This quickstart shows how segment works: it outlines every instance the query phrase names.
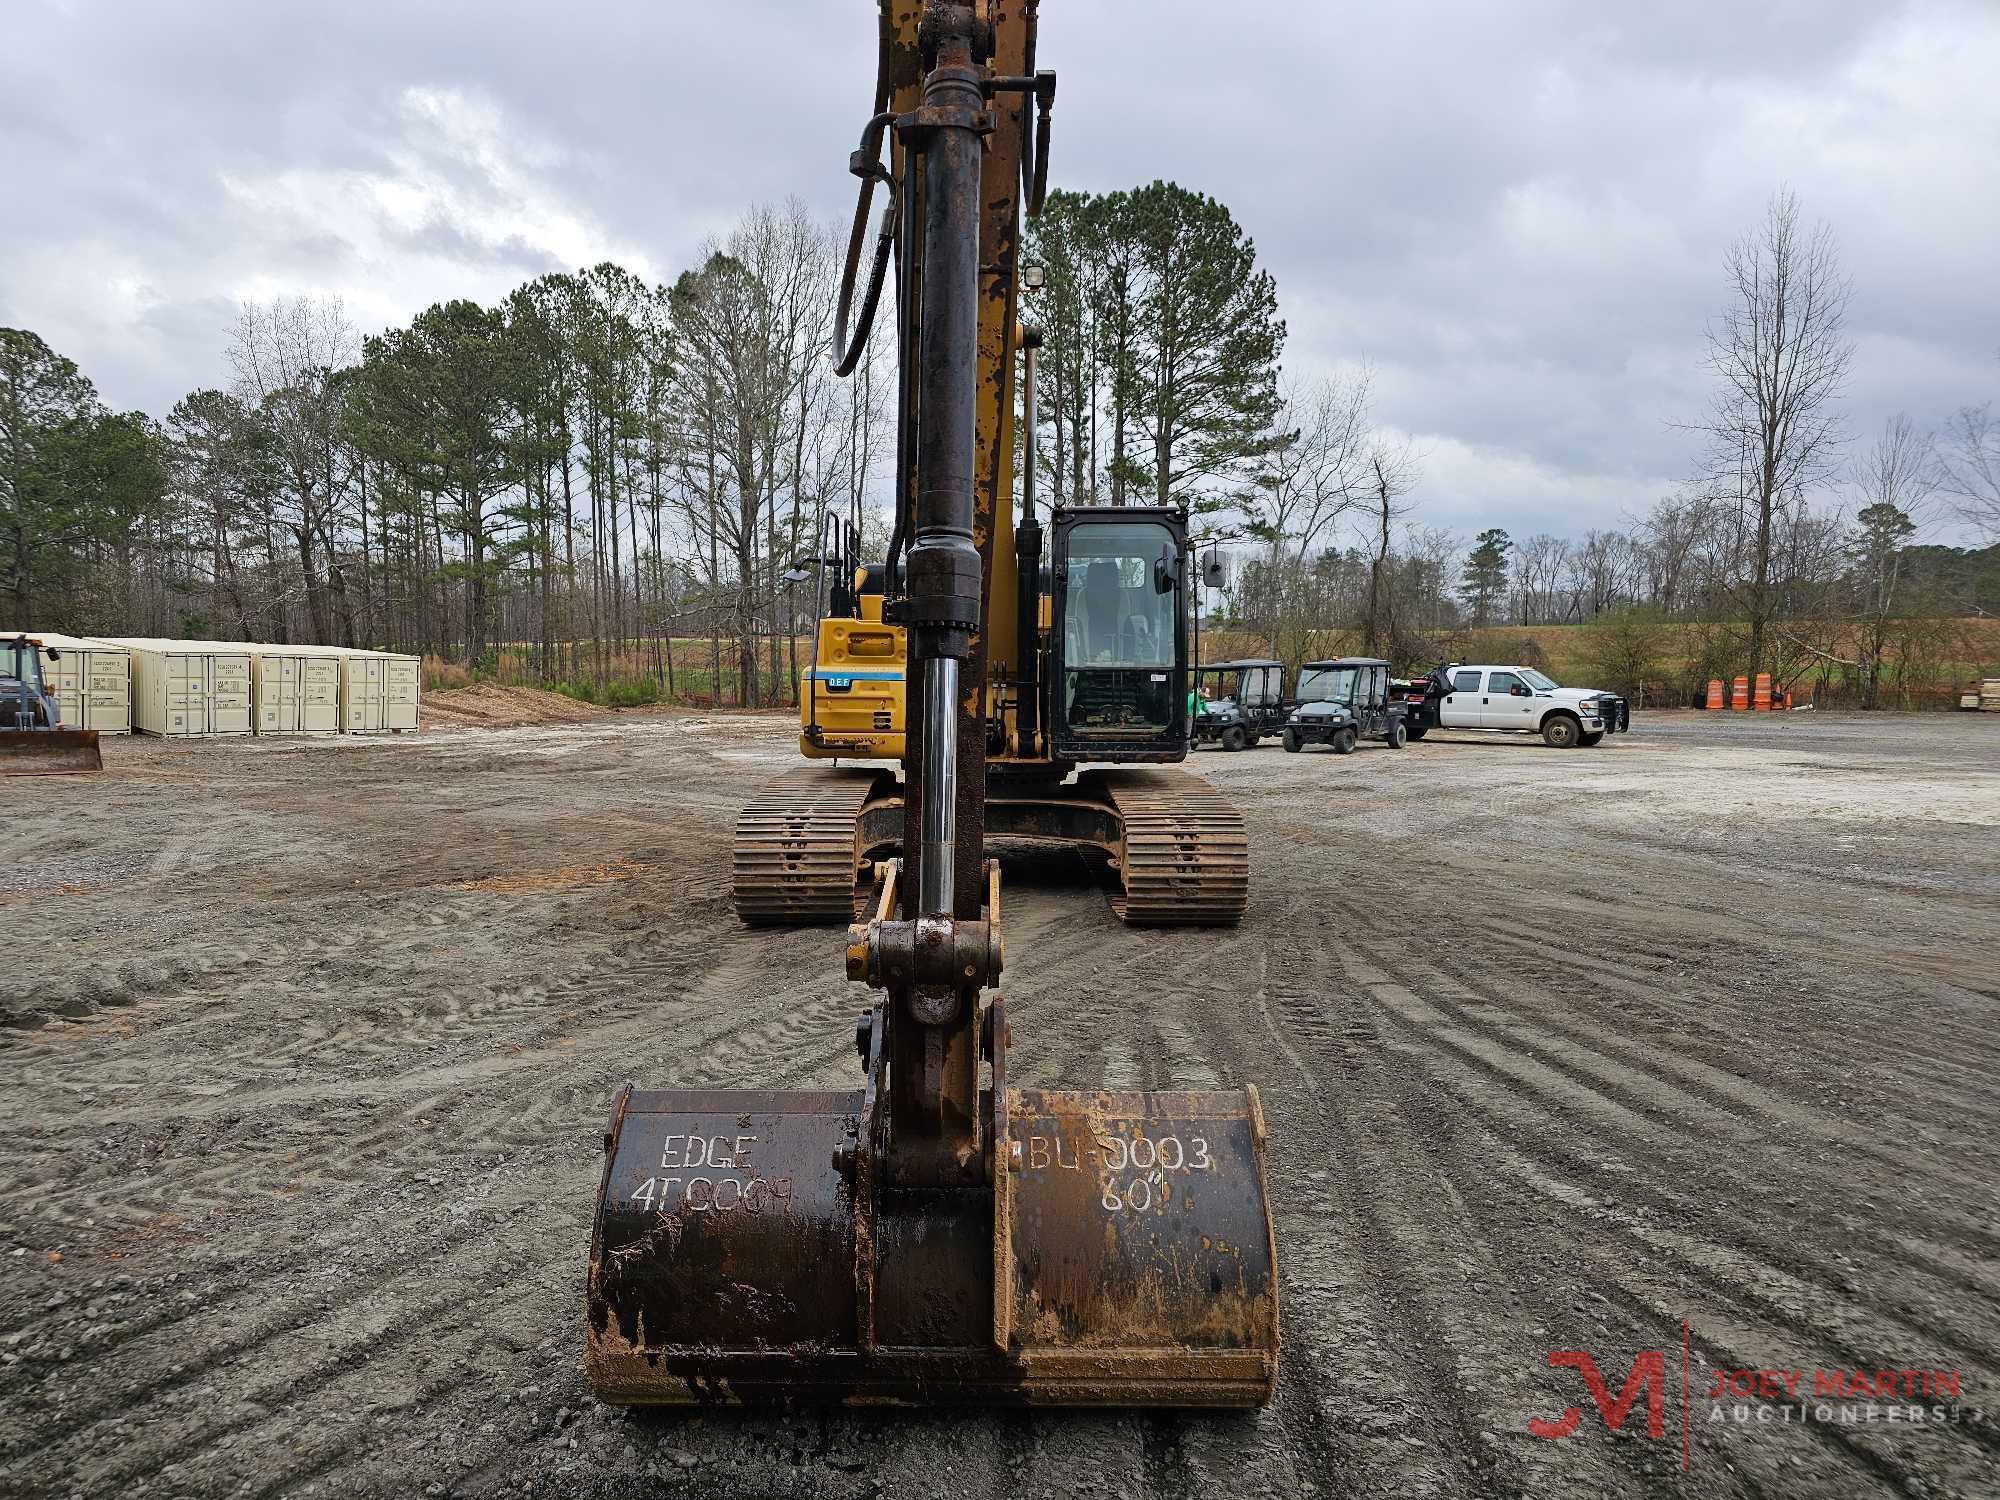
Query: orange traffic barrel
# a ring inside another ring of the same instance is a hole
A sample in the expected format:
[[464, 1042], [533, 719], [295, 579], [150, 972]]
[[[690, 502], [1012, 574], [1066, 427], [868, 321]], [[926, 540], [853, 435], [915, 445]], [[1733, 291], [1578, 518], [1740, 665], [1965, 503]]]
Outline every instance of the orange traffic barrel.
[[1747, 676], [1737, 676], [1733, 682], [1730, 706], [1734, 710], [1746, 710], [1750, 707], [1749, 688], [1749, 680]]
[[1712, 711], [1719, 711], [1725, 709], [1724, 685], [1721, 679], [1711, 679], [1708, 685], [1706, 703], [1706, 709]]
[[1772, 680], [1770, 672], [1756, 674], [1754, 706], [1757, 711], [1770, 711], [1773, 705]]

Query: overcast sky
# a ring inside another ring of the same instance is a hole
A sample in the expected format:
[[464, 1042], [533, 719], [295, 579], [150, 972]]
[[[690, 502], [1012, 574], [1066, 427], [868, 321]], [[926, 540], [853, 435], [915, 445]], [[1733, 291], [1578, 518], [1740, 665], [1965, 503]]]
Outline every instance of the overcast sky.
[[[1550, 0], [1300, 4], [1295, 0], [1045, 0], [1040, 63], [1060, 73], [1052, 177], [1059, 186], [1109, 190], [1164, 176], [1223, 199], [1278, 277], [1292, 376], [1366, 358], [1378, 372], [1378, 416], [1427, 450], [1417, 521], [1574, 533], [1644, 507], [1688, 471], [1691, 439], [1672, 425], [1704, 407], [1703, 326], [1722, 303], [1721, 254], [1784, 182], [1835, 229], [1856, 287], [1850, 421], [1863, 434], [1899, 408], [1930, 425], [1961, 404], [2000, 398], [2000, 4], [1992, 0], [1737, 0], [1699, 4]], [[366, 332], [451, 296], [493, 299], [531, 275], [613, 258], [654, 279], [671, 276], [751, 201], [797, 195], [831, 219], [850, 211], [845, 162], [870, 103], [874, 7], [865, 0], [628, 0], [615, 4], [482, 3], [8, 0], [8, 43], [0, 52], [0, 323], [29, 327], [81, 364], [110, 403], [163, 413], [188, 388], [224, 383], [226, 330], [241, 299], [337, 292]]]

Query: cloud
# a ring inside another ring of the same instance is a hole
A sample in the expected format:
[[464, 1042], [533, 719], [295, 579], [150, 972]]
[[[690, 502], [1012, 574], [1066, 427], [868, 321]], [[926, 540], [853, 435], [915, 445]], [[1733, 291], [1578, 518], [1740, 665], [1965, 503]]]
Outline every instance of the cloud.
[[[1897, 409], [1930, 423], [1962, 403], [2000, 397], [2000, 340], [1990, 292], [2000, 210], [2000, 11], [1981, 0], [1718, 0], [1643, 9], [1588, 0], [1221, 6], [1207, 0], [1109, 0], [1044, 7], [1041, 61], [1062, 75], [1052, 167], [1059, 184], [1108, 189], [1166, 176], [1228, 203], [1278, 278], [1294, 376], [1366, 359], [1377, 370], [1380, 418], [1430, 449], [1417, 518], [1460, 528], [1580, 529], [1646, 503], [1690, 466], [1692, 441], [1678, 425], [1705, 403], [1702, 330], [1722, 303], [1721, 254], [1783, 183], [1834, 226], [1856, 286], [1851, 422], [1863, 434]], [[845, 163], [870, 100], [876, 36], [866, 0], [618, 7], [557, 18], [541, 3], [411, 6], [371, 0], [314, 12], [233, 0], [191, 8], [16, 2], [0, 67], [0, 154], [11, 223], [0, 243], [0, 320], [31, 326], [81, 363], [112, 401], [162, 411], [185, 390], [221, 380], [228, 324], [241, 297], [336, 292], [366, 331], [454, 295], [490, 300], [538, 271], [615, 258], [648, 277], [669, 278], [752, 203], [797, 195], [832, 221], [852, 204]]]

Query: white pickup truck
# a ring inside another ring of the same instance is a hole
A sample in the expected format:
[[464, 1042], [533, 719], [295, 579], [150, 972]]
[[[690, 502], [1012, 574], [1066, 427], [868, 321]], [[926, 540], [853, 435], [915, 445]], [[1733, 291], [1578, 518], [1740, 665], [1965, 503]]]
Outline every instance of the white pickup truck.
[[1520, 665], [1455, 664], [1441, 667], [1408, 685], [1406, 700], [1410, 738], [1420, 738], [1432, 728], [1538, 734], [1553, 748], [1591, 747], [1600, 743], [1607, 734], [1630, 731], [1629, 707], [1621, 697], [1600, 690], [1562, 687], [1540, 671]]

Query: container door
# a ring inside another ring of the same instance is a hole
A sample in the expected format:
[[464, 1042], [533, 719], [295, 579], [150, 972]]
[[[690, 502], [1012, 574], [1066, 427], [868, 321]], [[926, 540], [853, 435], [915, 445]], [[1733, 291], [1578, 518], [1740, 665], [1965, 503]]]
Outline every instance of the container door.
[[209, 733], [209, 660], [204, 656], [173, 655], [164, 659], [167, 733], [181, 735], [203, 735]]
[[340, 729], [338, 694], [338, 662], [330, 658], [306, 658], [300, 662], [301, 731], [311, 733], [334, 733]]
[[247, 654], [219, 654], [212, 658], [214, 678], [212, 693], [212, 732], [220, 734], [238, 734], [251, 732], [250, 660]]
[[393, 659], [385, 663], [385, 713], [383, 727], [396, 730], [413, 730], [417, 727], [418, 683], [418, 664], [412, 660]]
[[81, 727], [96, 728], [102, 733], [128, 733], [131, 727], [129, 705], [130, 690], [129, 659], [115, 653], [91, 652], [87, 654], [87, 722]]
[[281, 676], [282, 660], [267, 656], [262, 659], [254, 678], [255, 690], [255, 727], [258, 734], [278, 733], [281, 724], [282, 680]]
[[82, 653], [72, 650], [62, 651], [59, 660], [51, 661], [44, 647], [41, 663], [45, 684], [57, 701], [62, 724], [70, 728], [84, 728], [85, 694]]

